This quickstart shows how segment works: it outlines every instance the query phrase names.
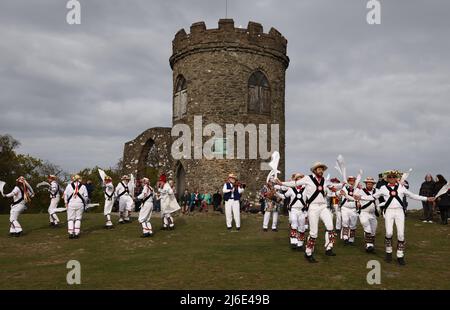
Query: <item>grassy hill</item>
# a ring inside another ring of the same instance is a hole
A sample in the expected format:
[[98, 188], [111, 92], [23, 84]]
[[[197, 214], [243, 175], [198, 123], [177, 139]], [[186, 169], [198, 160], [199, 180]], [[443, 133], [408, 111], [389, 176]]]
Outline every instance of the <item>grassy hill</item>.
[[[406, 239], [407, 243], [406, 255], [407, 265], [402, 268], [395, 263], [388, 264], [383, 261], [383, 220], [379, 222], [376, 254], [366, 254], [363, 248], [362, 229], [358, 226], [356, 246], [346, 247], [339, 241], [336, 248], [337, 257], [324, 257], [322, 229], [319, 239], [319, 244], [316, 248], [318, 264], [307, 264], [302, 253], [293, 251], [288, 246], [288, 225], [286, 216], [280, 218], [279, 232], [265, 232], [261, 231], [262, 215], [242, 215], [242, 228], [240, 232], [226, 231], [224, 215], [210, 213], [176, 217], [176, 231], [160, 231], [160, 217], [155, 215], [152, 221], [155, 232], [154, 238], [140, 239], [141, 230], [137, 220], [130, 224], [118, 225], [112, 230], [103, 229], [104, 220], [101, 214], [87, 213], [82, 224], [82, 237], [77, 240], [68, 240], [66, 228], [49, 228], [46, 214], [22, 214], [21, 220], [25, 235], [19, 238], [8, 237], [8, 215], [0, 215], [0, 289], [450, 289], [450, 232], [449, 227], [419, 222], [419, 213], [410, 213], [407, 219]], [[66, 262], [74, 259], [81, 262], [81, 285], [73, 286], [66, 285]], [[382, 272], [381, 285], [367, 285], [366, 278], [368, 271], [366, 264], [371, 258], [381, 261]]]

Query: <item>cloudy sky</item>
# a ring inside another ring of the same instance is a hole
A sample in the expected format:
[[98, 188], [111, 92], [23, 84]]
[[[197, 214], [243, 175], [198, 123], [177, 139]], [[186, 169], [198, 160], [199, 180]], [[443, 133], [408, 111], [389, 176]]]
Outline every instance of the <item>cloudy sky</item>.
[[[408, 0], [382, 1], [382, 25], [371, 26], [366, 23], [366, 0], [295, 0], [289, 1], [261, 0], [245, 1], [229, 0], [228, 17], [234, 18], [236, 26], [246, 27], [249, 20], [262, 23], [266, 32], [273, 26], [288, 39], [288, 54], [291, 60], [287, 73], [286, 97], [287, 147], [287, 172], [304, 171], [317, 159], [333, 166], [337, 154], [342, 153], [346, 159], [351, 174], [361, 167], [371, 176], [386, 168], [415, 169], [410, 181], [416, 191], [426, 172], [441, 173], [449, 179], [450, 131], [450, 0]], [[122, 155], [123, 144], [151, 126], [171, 126], [171, 70], [168, 62], [173, 36], [181, 28], [188, 30], [191, 23], [204, 20], [209, 28], [216, 28], [218, 19], [225, 17], [225, 0], [136, 0], [122, 1], [80, 0], [82, 7], [82, 25], [71, 26], [66, 23], [66, 0], [1, 0], [0, 8], [0, 133], [10, 133], [23, 144], [18, 151], [49, 160], [70, 172], [94, 165], [113, 166]]]

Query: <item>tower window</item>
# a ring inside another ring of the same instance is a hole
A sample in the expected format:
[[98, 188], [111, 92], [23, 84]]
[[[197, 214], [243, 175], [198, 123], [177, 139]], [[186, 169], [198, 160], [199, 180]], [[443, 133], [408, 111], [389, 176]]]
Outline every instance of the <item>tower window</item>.
[[268, 81], [265, 75], [260, 71], [256, 71], [250, 76], [248, 84], [248, 95], [249, 99], [248, 102], [248, 112], [253, 113], [266, 114], [270, 114], [271, 110], [270, 101], [270, 89]]
[[187, 83], [185, 78], [181, 75], [177, 78], [175, 93], [174, 96], [174, 115], [175, 119], [180, 119], [187, 115]]

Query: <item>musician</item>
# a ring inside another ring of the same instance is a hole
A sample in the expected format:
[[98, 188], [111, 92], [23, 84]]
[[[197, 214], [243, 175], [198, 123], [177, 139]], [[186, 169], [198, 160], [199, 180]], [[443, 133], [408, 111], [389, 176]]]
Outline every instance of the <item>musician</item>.
[[239, 231], [240, 229], [240, 202], [241, 194], [244, 192], [245, 184], [241, 184], [240, 182], [237, 182], [237, 176], [231, 172], [228, 177], [223, 187], [225, 205], [226, 225], [228, 230], [232, 230], [232, 222], [234, 218], [236, 230]]

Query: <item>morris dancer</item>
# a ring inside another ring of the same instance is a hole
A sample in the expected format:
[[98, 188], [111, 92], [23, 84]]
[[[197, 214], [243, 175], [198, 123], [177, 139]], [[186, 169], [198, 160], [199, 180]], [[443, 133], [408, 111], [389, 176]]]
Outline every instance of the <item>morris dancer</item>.
[[88, 192], [85, 185], [81, 184], [82, 178], [78, 175], [73, 176], [73, 182], [68, 185], [65, 190], [64, 195], [64, 201], [67, 209], [68, 229], [69, 239], [78, 239], [80, 233], [82, 216], [88, 200]]
[[57, 181], [57, 177], [54, 175], [49, 175], [48, 178], [48, 182], [50, 186], [48, 190], [50, 194], [50, 204], [48, 209], [50, 225], [54, 227], [56, 227], [59, 225], [60, 221], [56, 213], [58, 212], [58, 206], [60, 199], [60, 187]]
[[[374, 252], [376, 229], [377, 231], [377, 218], [379, 215], [375, 201], [369, 201], [363, 203], [358, 211], [359, 215], [360, 222], [363, 227], [364, 231], [364, 237], [366, 245], [366, 252], [370, 253]], [[367, 177], [364, 182], [367, 186], [363, 189], [358, 191], [357, 193], [362, 196], [369, 196], [375, 194], [376, 190], [374, 186], [375, 186], [376, 182], [372, 177]]]
[[22, 175], [16, 181], [16, 185], [11, 193], [2, 196], [9, 198], [13, 197], [13, 203], [11, 204], [10, 217], [10, 236], [21, 237], [23, 229], [18, 221], [19, 215], [27, 209], [26, 203], [30, 202], [32, 197], [34, 196], [34, 191]]
[[121, 224], [130, 222], [130, 218], [129, 215], [132, 209], [134, 202], [131, 196], [129, 186], [130, 178], [127, 174], [121, 177], [121, 181], [116, 187], [115, 194], [119, 202], [119, 224]]
[[237, 232], [240, 230], [240, 199], [241, 195], [244, 191], [244, 187], [243, 189], [237, 181], [237, 177], [233, 174], [229, 174], [227, 181], [223, 187], [223, 193], [224, 193], [223, 197], [225, 202], [225, 206], [226, 224], [228, 230], [232, 230], [232, 221], [234, 217]]
[[339, 194], [331, 189], [335, 186], [340, 186], [340, 180], [337, 178], [333, 178], [329, 181], [332, 183], [328, 186], [329, 190], [328, 194], [329, 202], [330, 207], [334, 214], [335, 218], [335, 229], [336, 235], [341, 235], [342, 221], [342, 217], [341, 210]]
[[137, 198], [141, 200], [141, 204], [138, 221], [142, 226], [143, 233], [142, 237], [144, 238], [153, 236], [152, 226], [150, 222], [151, 217], [153, 209], [153, 200], [154, 192], [153, 188], [149, 185], [150, 183], [148, 178], [143, 178], [142, 180], [143, 188], [141, 194]]
[[267, 232], [271, 214], [272, 214], [272, 231], [277, 231], [278, 216], [278, 212], [279, 204], [276, 202], [279, 198], [273, 184], [269, 181], [264, 187], [262, 191], [265, 201], [265, 205], [263, 221], [263, 231]]
[[333, 218], [331, 212], [327, 206], [326, 193], [328, 190], [325, 186], [325, 180], [323, 176], [324, 171], [328, 168], [324, 163], [316, 162], [310, 169], [313, 174], [305, 177], [297, 181], [287, 182], [281, 182], [277, 180], [277, 184], [292, 187], [301, 186], [305, 186], [304, 192], [308, 198], [305, 203], [308, 205], [308, 214], [310, 231], [305, 252], [305, 257], [308, 262], [313, 263], [317, 262], [313, 255], [315, 243], [318, 235], [318, 231], [319, 219], [321, 219], [326, 226], [325, 241], [326, 256], [333, 256], [337, 255], [332, 251], [335, 241], [335, 234], [333, 228]]
[[399, 177], [397, 172], [391, 170], [384, 173], [385, 174], [388, 184], [384, 185], [377, 191], [373, 195], [357, 196], [354, 198], [366, 201], [373, 201], [381, 197], [386, 199], [384, 206], [381, 206], [384, 214], [386, 234], [385, 240], [386, 256], [385, 260], [388, 262], [392, 262], [392, 244], [393, 228], [395, 223], [397, 229], [397, 260], [400, 265], [405, 265], [404, 253], [405, 247], [404, 225], [405, 215], [403, 205], [403, 198], [407, 196], [412, 199], [422, 201], [427, 201], [431, 202], [436, 199], [433, 197], [427, 197], [414, 194], [398, 183], [397, 178]]
[[106, 219], [105, 229], [109, 229], [113, 228], [113, 224], [111, 220], [111, 214], [115, 201], [115, 195], [114, 186], [112, 182], [112, 178], [109, 176], [105, 176], [104, 179], [103, 186], [105, 202], [104, 207], [104, 215]]
[[175, 197], [174, 188], [173, 190], [174, 185], [173, 181], [169, 179], [169, 182], [165, 182], [168, 180], [164, 174], [160, 176], [158, 190], [160, 194], [161, 206], [161, 215], [163, 222], [162, 230], [166, 230], [164, 229], [172, 230], [175, 228], [174, 223], [174, 219], [170, 214], [182, 208], [178, 204]]
[[[297, 249], [302, 251], [304, 249], [305, 233], [305, 228], [306, 216], [305, 212], [307, 209], [306, 198], [304, 194], [305, 186], [297, 186], [295, 187], [289, 187], [287, 191], [284, 195], [286, 198], [290, 198], [290, 205], [289, 203], [290, 211], [289, 215], [290, 227], [290, 243], [292, 249]], [[296, 182], [302, 179], [305, 175], [298, 173], [292, 176], [292, 180]]]
[[343, 188], [340, 193], [342, 197], [341, 208], [342, 216], [343, 236], [344, 244], [349, 245], [347, 244], [353, 245], [355, 240], [358, 215], [356, 202], [353, 196], [355, 192], [355, 184], [356, 178], [350, 175], [347, 179], [347, 184]]

